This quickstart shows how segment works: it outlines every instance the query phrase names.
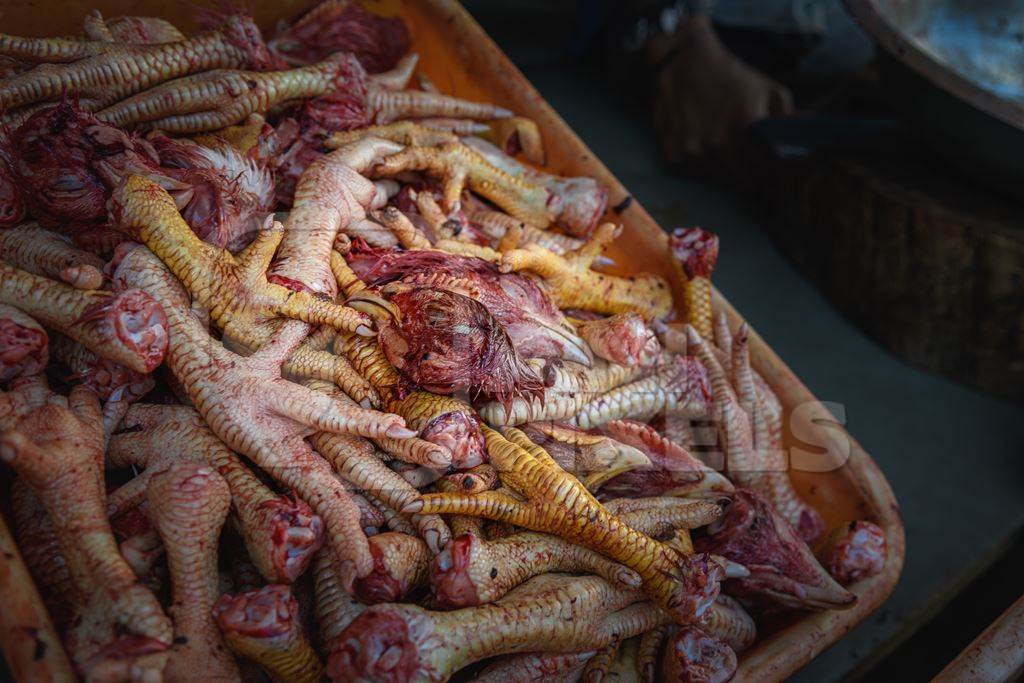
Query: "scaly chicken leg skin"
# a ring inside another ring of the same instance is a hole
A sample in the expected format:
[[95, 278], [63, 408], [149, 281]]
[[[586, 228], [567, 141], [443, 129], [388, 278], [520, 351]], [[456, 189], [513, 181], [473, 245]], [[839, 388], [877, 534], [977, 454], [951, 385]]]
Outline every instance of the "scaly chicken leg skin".
[[0, 231], [0, 259], [11, 265], [36, 275], [57, 279], [78, 289], [93, 290], [103, 286], [103, 260], [94, 255], [75, 248], [67, 237], [41, 228], [31, 223]]
[[298, 603], [288, 586], [272, 584], [258, 590], [235, 595], [223, 594], [214, 607], [213, 615], [229, 647], [240, 657], [253, 661], [263, 669], [274, 683], [319, 683], [323, 677], [323, 665], [303, 632]]
[[[767, 429], [763, 422], [763, 414], [752, 394], [747, 399], [755, 403], [752, 417], [745, 413], [718, 360], [692, 327], [688, 327], [688, 345], [707, 369], [711, 382], [715, 405], [719, 422], [718, 429], [726, 450], [726, 465], [729, 475], [738, 484], [756, 489], [765, 495], [773, 505], [809, 543], [822, 534], [825, 526], [820, 514], [797, 494], [787, 471], [782, 469], [770, 447]], [[741, 345], [745, 336], [739, 335], [737, 339]], [[743, 362], [742, 354], [737, 364]]]
[[698, 227], [692, 228], [678, 228], [670, 235], [669, 246], [682, 275], [684, 283], [684, 299], [686, 314], [686, 321], [695, 328], [702, 338], [709, 340], [713, 338], [713, 314], [711, 300], [712, 287], [710, 278], [717, 261], [719, 246], [719, 240], [717, 236]]
[[[532, 532], [521, 532], [490, 541], [471, 533], [458, 536], [431, 564], [430, 580], [433, 593], [443, 605], [455, 607], [472, 606], [494, 601], [533, 576], [549, 572], [593, 573], [601, 576], [611, 583], [626, 588], [636, 588], [642, 582], [636, 572], [612, 561], [598, 553], [555, 536]], [[694, 528], [713, 522], [721, 513], [721, 509], [712, 502], [680, 500], [678, 507], [626, 512], [618, 517], [628, 526], [644, 534], [653, 535], [679, 527]]]
[[134, 288], [116, 293], [102, 290], [79, 290], [66, 284], [35, 275], [0, 262], [0, 302], [17, 307], [49, 328], [62, 332], [95, 353], [141, 373], [148, 373], [161, 364], [167, 344], [166, 319], [162, 310], [147, 293]]
[[708, 416], [711, 408], [711, 395], [707, 374], [703, 366], [693, 358], [682, 356], [672, 356], [647, 377], [612, 389], [580, 407], [570, 422], [584, 429], [597, 427], [607, 422], [624, 418], [645, 419], [664, 413], [674, 413], [690, 419], [698, 419]]
[[410, 146], [384, 159], [370, 170], [373, 175], [390, 177], [408, 171], [422, 171], [441, 179], [445, 205], [448, 210], [453, 210], [459, 205], [461, 192], [466, 188], [478, 193], [515, 217], [541, 227], [547, 227], [552, 221], [555, 214], [551, 207], [553, 197], [548, 190], [511, 175], [494, 167], [475, 151], [460, 142], [448, 140], [435, 147]]
[[648, 603], [633, 604], [640, 598], [635, 591], [623, 591], [596, 577], [573, 577], [561, 575], [544, 575], [531, 580], [496, 603], [448, 612], [431, 612], [413, 605], [379, 605], [370, 608], [357, 617], [335, 642], [328, 660], [328, 675], [336, 682], [354, 680], [395, 682], [408, 680], [427, 681], [447, 680], [453, 673], [476, 661], [505, 653], [586, 651], [601, 648], [617, 638], [629, 638], [661, 623], [666, 617]]
[[536, 244], [529, 244], [503, 254], [501, 268], [503, 272], [529, 271], [537, 275], [544, 284], [550, 296], [560, 308], [586, 310], [606, 315], [635, 312], [648, 319], [665, 317], [671, 311], [672, 301], [667, 282], [661, 277], [643, 274], [624, 278], [597, 272], [591, 269], [593, 262], [616, 237], [619, 229], [613, 224], [605, 223], [598, 227], [586, 243], [574, 252], [558, 255]]
[[328, 542], [347, 573], [354, 569], [356, 576], [365, 576], [373, 565], [359, 521], [359, 512], [327, 462], [313, 452], [303, 438], [317, 431], [400, 438], [412, 436], [400, 417], [343, 405], [322, 394], [280, 378], [281, 363], [306, 336], [306, 325], [293, 321], [283, 326], [273, 340], [245, 359], [230, 352], [212, 340], [186, 307], [186, 295], [178, 282], [148, 250], [136, 249], [123, 258], [114, 279], [140, 285], [164, 302], [165, 309], [169, 308], [170, 340], [167, 364], [213, 432], [235, 451], [242, 453], [273, 477], [295, 490], [325, 522]]
[[704, 557], [685, 557], [661, 543], [631, 528], [610, 513], [573, 477], [557, 466], [547, 453], [534, 444], [519, 430], [507, 429], [508, 438], [484, 426], [490, 461], [498, 470], [504, 482], [527, 498], [525, 502], [499, 492], [489, 491], [473, 495], [449, 494], [426, 494], [416, 503], [406, 507], [406, 512], [437, 512], [447, 514], [468, 514], [511, 523], [532, 530], [549, 532], [601, 553], [638, 573], [643, 580], [644, 591], [681, 623], [689, 623], [698, 618], [718, 593], [718, 580], [723, 574], [721, 567]]
[[4, 520], [0, 516], [0, 594], [5, 596], [4, 608], [0, 613], [0, 651], [15, 680], [74, 681], [74, 675], [71, 666], [54, 626], [16, 544]]
[[[154, 184], [139, 177], [131, 177], [111, 196], [112, 210], [121, 227], [146, 243], [169, 264], [194, 297], [209, 310], [228, 342], [246, 351], [255, 351], [268, 341], [280, 322], [273, 319], [278, 315], [302, 320], [311, 324], [322, 324], [367, 335], [372, 334], [372, 319], [355, 310], [320, 299], [308, 292], [295, 292], [267, 280], [265, 273], [275, 250], [283, 236], [280, 225], [263, 232], [236, 258], [226, 251], [205, 243], [198, 239], [178, 213], [170, 197]], [[361, 403], [372, 404], [377, 400], [369, 386], [355, 375], [347, 363], [331, 354], [300, 346], [283, 368], [287, 375], [332, 381], [353, 394]]]
[[196, 460], [212, 467], [226, 480], [232, 497], [232, 505], [249, 556], [261, 574], [271, 583], [291, 583], [303, 573], [322, 543], [323, 521], [305, 502], [288, 496], [275, 494], [213, 433], [195, 410], [184, 406], [140, 405], [129, 408], [121, 432], [111, 437], [107, 455], [108, 467], [141, 467], [145, 470], [119, 490], [132, 486], [142, 496], [154, 471], [159, 471], [163, 462]]
[[349, 308], [318, 299], [306, 292], [295, 292], [267, 281], [265, 273], [273, 254], [284, 235], [280, 226], [264, 231], [236, 258], [227, 251], [202, 242], [182, 219], [171, 197], [158, 185], [140, 176], [130, 176], [113, 194], [110, 201], [111, 214], [119, 228], [148, 246], [171, 270], [193, 296], [210, 310], [211, 316], [226, 333], [232, 335], [232, 325], [265, 321], [278, 316], [302, 320], [313, 325], [328, 325], [340, 330], [372, 335], [372, 322], [367, 316]]
[[[0, 86], [0, 110], [8, 112], [18, 107], [58, 99], [66, 94], [89, 100], [94, 108], [114, 102], [123, 97], [176, 77], [217, 68], [263, 68], [271, 64], [271, 58], [252, 19], [233, 15], [221, 28], [185, 41], [153, 45], [123, 45], [114, 43], [84, 42], [69, 47], [89, 50], [99, 54], [75, 54], [76, 61], [66, 64], [40, 66], [8, 79]], [[36, 53], [45, 58], [55, 53], [67, 54], [68, 45], [58, 39], [18, 39], [12, 36], [0, 36], [0, 54], [31, 57]]]
[[170, 680], [187, 680], [201, 672], [204, 679], [214, 681], [234, 681], [239, 679], [239, 672], [212, 619], [211, 611], [217, 598], [217, 543], [230, 506], [230, 492], [225, 481], [209, 466], [181, 461], [154, 475], [147, 491], [150, 517], [164, 545], [168, 560], [172, 590], [170, 613], [174, 623], [175, 643], [164, 674]]
[[314, 559], [313, 570], [315, 605], [314, 611], [319, 632], [321, 650], [325, 651], [356, 616], [367, 608], [349, 594], [339, 578], [328, 552], [320, 551]]
[[123, 128], [140, 127], [161, 130], [175, 135], [212, 131], [242, 122], [254, 113], [265, 112], [284, 102], [318, 97], [333, 89], [352, 88], [352, 71], [361, 69], [350, 54], [335, 54], [318, 64], [284, 71], [211, 70], [166, 82], [98, 111], [97, 118]]
[[140, 584], [119, 551], [104, 509], [105, 494], [102, 478], [103, 443], [102, 418], [98, 399], [90, 390], [77, 386], [67, 399], [49, 392], [42, 379], [22, 380], [16, 390], [31, 408], [18, 419], [7, 418], [0, 434], [0, 459], [14, 468], [47, 510], [70, 572], [74, 618], [65, 639], [77, 671], [96, 680], [117, 679], [158, 674], [163, 669], [172, 639], [172, 625], [152, 593]]
[[399, 150], [396, 145], [374, 138], [367, 138], [347, 146], [342, 147], [317, 159], [304, 172], [296, 188], [292, 208], [284, 225], [285, 232], [267, 280], [292, 289], [331, 296], [337, 295], [338, 285], [330, 266], [332, 248], [337, 234], [351, 223], [365, 218], [375, 193], [373, 184], [361, 175], [378, 157]]

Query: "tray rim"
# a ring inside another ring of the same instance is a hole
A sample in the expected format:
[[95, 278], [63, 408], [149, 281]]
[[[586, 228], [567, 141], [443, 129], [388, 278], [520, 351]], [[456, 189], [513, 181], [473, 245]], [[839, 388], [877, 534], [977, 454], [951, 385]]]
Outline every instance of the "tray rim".
[[[812, 419], [832, 423], [832, 428], [821, 431], [838, 452], [848, 449], [848, 459], [840, 469], [871, 507], [876, 521], [886, 534], [888, 554], [885, 567], [880, 574], [847, 587], [858, 596], [857, 604], [849, 610], [810, 613], [786, 628], [757, 643], [741, 656], [735, 680], [772, 682], [783, 680], [801, 668], [865, 619], [887, 599], [898, 582], [905, 559], [905, 532], [897, 501], [887, 479], [870, 456], [838, 421], [748, 323], [752, 363], [787, 405], [802, 404], [813, 414]], [[609, 187], [611, 197], [631, 197], [630, 218], [619, 217], [660, 242], [664, 251], [668, 249], [667, 235], [661, 227], [576, 134], [461, 4], [456, 0], [418, 0], [434, 11], [448, 15], [449, 28], [480, 42], [501, 69], [493, 77], [510, 80], [532, 111], [516, 110], [517, 114], [530, 116], [539, 124], [547, 145], [554, 134], [576, 149], [579, 157], [592, 166], [599, 181]], [[733, 327], [745, 321], [723, 294], [715, 288], [713, 294], [713, 306], [716, 311], [724, 311]], [[674, 292], [679, 292], [680, 282], [672, 281]]]

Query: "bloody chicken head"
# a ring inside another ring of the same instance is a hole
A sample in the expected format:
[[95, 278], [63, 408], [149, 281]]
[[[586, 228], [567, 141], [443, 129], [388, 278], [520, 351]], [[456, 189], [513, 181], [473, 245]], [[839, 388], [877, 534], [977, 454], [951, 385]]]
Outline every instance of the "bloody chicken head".
[[382, 348], [388, 359], [410, 382], [435, 393], [450, 394], [461, 388], [507, 400], [517, 395], [539, 393], [543, 388], [542, 382], [520, 357], [504, 330], [483, 305], [465, 296], [442, 290], [402, 287], [390, 293], [390, 301], [401, 310], [401, 320], [391, 320], [381, 327], [379, 338]]
[[772, 602], [796, 609], [833, 609], [851, 607], [857, 598], [835, 582], [821, 566], [790, 524], [780, 515], [763, 495], [751, 489], [737, 488], [722, 517], [707, 527], [706, 534], [695, 538], [694, 545], [698, 550], [719, 555], [745, 566], [751, 572], [748, 577], [730, 580], [730, 593], [755, 603]]

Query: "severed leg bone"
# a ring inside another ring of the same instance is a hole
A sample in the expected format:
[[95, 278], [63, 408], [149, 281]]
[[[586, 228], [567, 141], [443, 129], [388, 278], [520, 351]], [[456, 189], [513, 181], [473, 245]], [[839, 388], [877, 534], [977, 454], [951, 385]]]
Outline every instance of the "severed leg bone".
[[429, 564], [433, 554], [424, 542], [417, 537], [391, 531], [376, 535], [369, 539], [370, 552], [374, 559], [374, 569], [368, 576], [357, 579], [354, 584], [354, 596], [366, 604], [376, 604], [386, 602], [401, 602], [412, 590], [426, 585]]
[[686, 322], [693, 326], [702, 337], [709, 340], [713, 338], [713, 314], [711, 300], [712, 287], [710, 278], [717, 261], [719, 246], [719, 239], [716, 235], [698, 227], [675, 229], [669, 239], [670, 249], [680, 270], [684, 284], [684, 298], [686, 314]]
[[47, 333], [38, 322], [15, 307], [5, 304], [0, 304], [0, 383], [4, 384], [22, 376], [34, 376], [40, 374], [45, 370], [49, 357], [49, 341]]
[[323, 665], [303, 632], [298, 603], [288, 586], [273, 584], [257, 590], [235, 595], [223, 594], [213, 609], [213, 616], [231, 650], [239, 657], [256, 662], [275, 683], [319, 683], [323, 677]]

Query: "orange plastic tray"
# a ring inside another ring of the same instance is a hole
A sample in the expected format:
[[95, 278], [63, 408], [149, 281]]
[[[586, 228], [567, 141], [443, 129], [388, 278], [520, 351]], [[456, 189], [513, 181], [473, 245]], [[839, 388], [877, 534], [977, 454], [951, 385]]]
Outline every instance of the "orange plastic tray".
[[[760, 337], [752, 331], [750, 341], [753, 363], [779, 396], [788, 415], [785, 438], [793, 460], [812, 464], [792, 473], [799, 492], [821, 512], [829, 526], [856, 519], [871, 519], [883, 528], [889, 545], [884, 572], [850, 587], [859, 599], [853, 609], [807, 614], [762, 635], [754, 646], [742, 655], [736, 681], [781, 681], [844, 635], [884, 602], [896, 584], [904, 562], [905, 539], [898, 506], [889, 484], [871, 458]], [[453, 0], [366, 0], [367, 7], [380, 14], [402, 16], [410, 27], [414, 50], [420, 54], [419, 69], [446, 94], [495, 103], [536, 121], [543, 133], [549, 171], [562, 174], [592, 176], [610, 189], [610, 207], [620, 204], [630, 194], [546, 102], [461, 5]], [[0, 24], [5, 32], [26, 35], [57, 35], [78, 33], [82, 16], [95, 7], [108, 17], [147, 14], [167, 18], [184, 30], [195, 30], [190, 3], [173, 0], [66, 0], [57, 14], [50, 2], [27, 0], [0, 0]], [[620, 271], [652, 271], [670, 279], [677, 302], [682, 300], [680, 286], [668, 252], [666, 234], [635, 199], [621, 213], [608, 215], [608, 220], [624, 223], [624, 232], [610, 251]], [[279, 19], [293, 17], [307, 5], [307, 0], [274, 0], [254, 4], [256, 19], [268, 34]], [[713, 303], [737, 325], [743, 319], [717, 290]]]

